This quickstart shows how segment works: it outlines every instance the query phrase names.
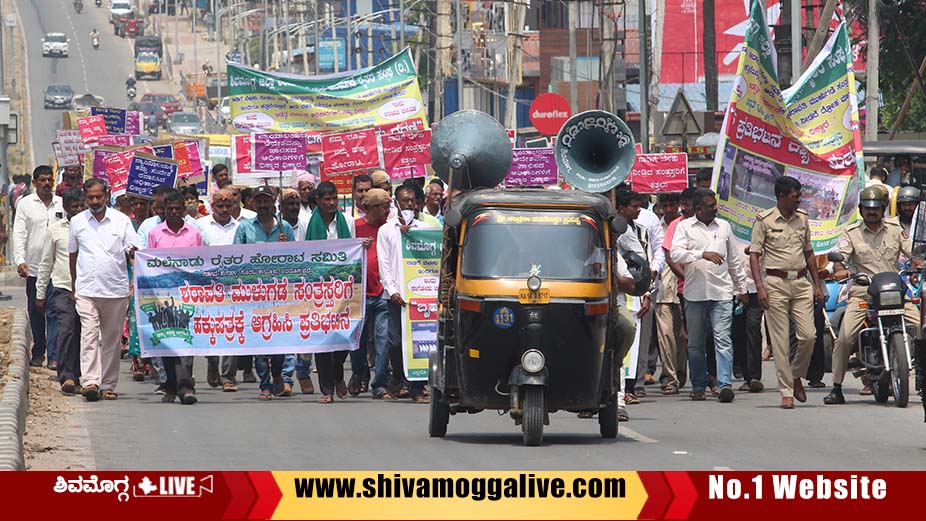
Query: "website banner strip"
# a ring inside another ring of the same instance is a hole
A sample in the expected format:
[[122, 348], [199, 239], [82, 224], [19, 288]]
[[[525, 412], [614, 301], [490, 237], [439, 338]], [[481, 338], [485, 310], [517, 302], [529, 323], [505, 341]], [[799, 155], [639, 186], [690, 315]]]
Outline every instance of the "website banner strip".
[[0, 484], [6, 496], [25, 500], [8, 502], [8, 518], [46, 519], [60, 514], [62, 508], [91, 512], [101, 519], [124, 518], [159, 521], [180, 511], [189, 519], [561, 519], [734, 519], [745, 513], [763, 518], [784, 518], [799, 509], [807, 515], [825, 514], [827, 518], [857, 518], [905, 513], [919, 507], [919, 493], [926, 485], [926, 472], [834, 471], [675, 471], [671, 472], [585, 471], [331, 471], [247, 472], [161, 471], [47, 472], [0, 473]]

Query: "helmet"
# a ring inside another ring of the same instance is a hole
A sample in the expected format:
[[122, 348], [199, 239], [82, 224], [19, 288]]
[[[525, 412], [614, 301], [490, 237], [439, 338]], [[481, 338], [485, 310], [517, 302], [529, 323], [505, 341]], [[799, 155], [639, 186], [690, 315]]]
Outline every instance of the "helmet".
[[649, 290], [651, 283], [651, 272], [648, 260], [643, 256], [635, 252], [628, 252], [625, 256], [625, 260], [629, 271], [634, 281], [634, 290], [629, 293], [634, 296], [642, 296]]
[[908, 203], [912, 202], [914, 203], [919, 202], [920, 196], [920, 191], [916, 187], [912, 186], [905, 186], [900, 189], [897, 194], [896, 201], [898, 203]]
[[883, 207], [887, 206], [885, 199], [886, 199], [887, 195], [886, 191], [877, 186], [871, 186], [866, 188], [860, 193], [859, 202], [859, 206], [872, 208]]

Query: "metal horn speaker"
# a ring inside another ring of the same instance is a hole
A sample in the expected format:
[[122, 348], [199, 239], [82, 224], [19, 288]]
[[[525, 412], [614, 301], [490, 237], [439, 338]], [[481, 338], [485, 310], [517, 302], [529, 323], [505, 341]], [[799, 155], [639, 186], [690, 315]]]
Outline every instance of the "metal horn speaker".
[[486, 113], [474, 110], [466, 110], [453, 113], [440, 121], [432, 133], [431, 150], [432, 167], [439, 178], [452, 187], [466, 190], [481, 187], [493, 187], [501, 183], [509, 171], [512, 161], [512, 148], [505, 129], [499, 122]]
[[619, 184], [629, 175], [635, 159], [635, 151], [633, 135], [625, 123], [615, 115], [604, 111], [592, 110], [574, 115], [565, 123], [558, 134], [555, 149], [555, 157], [560, 172], [566, 181], [574, 187], [584, 191], [598, 193], [607, 191]]

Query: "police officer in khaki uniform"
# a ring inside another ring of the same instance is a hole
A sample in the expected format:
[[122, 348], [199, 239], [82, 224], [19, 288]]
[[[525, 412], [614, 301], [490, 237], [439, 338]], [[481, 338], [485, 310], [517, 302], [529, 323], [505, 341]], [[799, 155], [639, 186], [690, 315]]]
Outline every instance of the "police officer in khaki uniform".
[[[794, 398], [802, 403], [807, 399], [801, 380], [806, 376], [817, 334], [813, 320], [814, 302], [822, 298], [810, 234], [808, 214], [798, 208], [802, 195], [802, 185], [796, 178], [781, 177], [776, 180], [774, 189], [778, 206], [759, 213], [754, 224], [749, 252], [751, 273], [756, 285], [758, 299], [764, 310], [782, 398], [781, 409], [794, 409]], [[789, 363], [789, 317], [793, 321], [798, 345], [793, 361]]]
[[[883, 194], [874, 187], [863, 189], [860, 195], [859, 208], [863, 221], [848, 228], [838, 247], [838, 251], [844, 255], [855, 271], [872, 275], [884, 272], [897, 272], [900, 253], [911, 258], [911, 240], [896, 220], [883, 218], [886, 206]], [[859, 306], [860, 302], [867, 301], [867, 287], [856, 285], [849, 290], [849, 300], [832, 356], [833, 390], [824, 399], [824, 404], [845, 404], [841, 386], [847, 369], [849, 349], [858, 333], [862, 328], [868, 310]], [[904, 316], [908, 325], [919, 326], [919, 312], [911, 302], [905, 302]], [[835, 277], [840, 279], [850, 276], [842, 263], [834, 263]], [[914, 265], [921, 266], [921, 261], [913, 260]]]

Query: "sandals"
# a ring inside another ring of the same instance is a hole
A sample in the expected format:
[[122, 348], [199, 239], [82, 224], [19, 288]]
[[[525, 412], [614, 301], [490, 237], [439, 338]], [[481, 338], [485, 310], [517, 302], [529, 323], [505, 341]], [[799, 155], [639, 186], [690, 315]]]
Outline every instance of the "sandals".
[[[336, 384], [336, 393], [339, 399], [346, 399], [349, 394], [348, 389], [343, 379]], [[331, 395], [325, 395], [330, 396]], [[320, 402], [321, 404], [321, 399]]]
[[702, 401], [706, 400], [705, 392], [701, 391], [693, 391], [689, 393], [689, 398], [693, 401]]
[[594, 417], [598, 412], [599, 411], [582, 411], [577, 414], [577, 418], [584, 419], [589, 419]]
[[118, 394], [112, 390], [111, 389], [107, 389], [102, 391], [101, 396], [103, 400], [117, 400], [118, 398]]
[[416, 403], [425, 403], [425, 404], [430, 402], [429, 397], [422, 394], [419, 394], [412, 398], [412, 401]]
[[617, 418], [619, 422], [628, 422], [629, 420], [629, 416], [624, 406], [618, 406], [617, 409]]
[[636, 404], [640, 404], [640, 402], [638, 398], [632, 393], [625, 393], [625, 395], [624, 399], [626, 404], [629, 405]]
[[234, 383], [230, 382], [227, 382], [223, 384], [223, 392], [237, 392], [238, 388]]
[[676, 386], [672, 385], [671, 385], [664, 387], [662, 390], [662, 394], [665, 395], [677, 395], [679, 394], [679, 390]]
[[332, 404], [333, 402], [333, 396], [329, 394], [324, 394], [318, 401], [319, 404]]
[[260, 395], [259, 393], [258, 400], [261, 401], [268, 401], [272, 400], [272, 394], [270, 390], [268, 389], [264, 389], [266, 390], [261, 390]]
[[369, 391], [369, 381], [367, 380], [362, 380], [359, 387], [359, 393], [365, 393]]
[[94, 402], [99, 400], [100, 396], [97, 384], [89, 384], [91, 385], [84, 386], [82, 390], [82, 396], [89, 402]]
[[393, 400], [395, 399], [392, 395], [387, 392], [385, 392], [378, 395], [373, 395], [372, 398], [378, 400]]

